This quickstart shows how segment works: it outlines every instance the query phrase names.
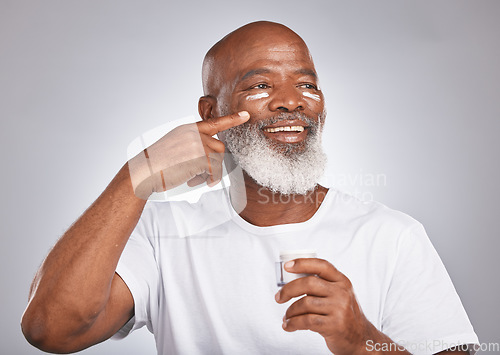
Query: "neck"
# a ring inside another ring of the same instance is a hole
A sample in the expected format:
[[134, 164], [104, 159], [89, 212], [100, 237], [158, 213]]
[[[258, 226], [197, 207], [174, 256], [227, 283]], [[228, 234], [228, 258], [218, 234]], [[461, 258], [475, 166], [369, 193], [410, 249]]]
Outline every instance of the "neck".
[[304, 195], [293, 194], [287, 195], [283, 195], [279, 193], [275, 193], [266, 188], [259, 185], [245, 173], [243, 173], [245, 190], [232, 187], [237, 185], [231, 184], [231, 201], [236, 210], [243, 219], [252, 224], [258, 226], [268, 226], [292, 223], [298, 223], [306, 221], [312, 217], [316, 212], [325, 198], [328, 189], [319, 185], [313, 190]]

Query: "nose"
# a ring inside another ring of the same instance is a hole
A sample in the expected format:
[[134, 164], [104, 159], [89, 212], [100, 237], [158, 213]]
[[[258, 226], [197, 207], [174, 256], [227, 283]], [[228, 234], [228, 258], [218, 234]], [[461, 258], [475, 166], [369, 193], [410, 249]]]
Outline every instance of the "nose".
[[305, 109], [306, 104], [303, 97], [302, 93], [297, 88], [292, 86], [293, 87], [283, 87], [275, 88], [274, 92], [272, 93], [272, 97], [269, 103], [269, 109], [274, 112], [277, 111], [289, 112], [296, 111], [301, 111]]

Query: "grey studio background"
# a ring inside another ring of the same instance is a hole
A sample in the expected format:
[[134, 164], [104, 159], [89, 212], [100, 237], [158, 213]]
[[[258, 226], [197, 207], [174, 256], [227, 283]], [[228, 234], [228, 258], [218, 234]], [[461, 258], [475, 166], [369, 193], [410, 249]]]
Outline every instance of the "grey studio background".
[[[324, 143], [329, 155], [328, 173], [338, 187], [366, 199], [373, 198], [393, 208], [404, 211], [422, 222], [447, 268], [482, 343], [500, 343], [500, 311], [498, 205], [499, 198], [500, 70], [500, 1], [307, 1], [191, 2], [111, 0], [67, 1], [0, 0], [1, 224], [1, 292], [0, 353], [5, 354], [40, 354], [22, 338], [19, 322], [26, 303], [31, 279], [50, 247], [71, 223], [90, 205], [125, 162], [127, 146], [137, 135], [174, 119], [197, 114], [197, 99], [202, 93], [200, 75], [202, 58], [209, 47], [224, 35], [247, 22], [266, 19], [284, 23], [303, 36], [312, 51], [329, 108]], [[122, 341], [108, 341], [82, 353], [89, 354], [155, 354], [154, 337], [144, 328]]]

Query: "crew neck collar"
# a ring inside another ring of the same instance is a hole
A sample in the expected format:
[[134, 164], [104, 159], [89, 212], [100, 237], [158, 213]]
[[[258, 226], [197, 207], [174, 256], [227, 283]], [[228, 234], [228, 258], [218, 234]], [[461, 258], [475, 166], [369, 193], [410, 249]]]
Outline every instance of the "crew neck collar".
[[281, 233], [285, 233], [305, 229], [317, 223], [317, 221], [321, 219], [330, 204], [332, 203], [335, 192], [333, 189], [329, 188], [320, 206], [311, 218], [303, 222], [281, 224], [270, 226], [264, 226], [264, 227], [253, 225], [242, 218], [234, 209], [230, 201], [229, 188], [224, 190], [224, 199], [223, 199], [226, 209], [229, 210], [230, 215], [233, 222], [243, 229], [254, 234], [263, 235]]

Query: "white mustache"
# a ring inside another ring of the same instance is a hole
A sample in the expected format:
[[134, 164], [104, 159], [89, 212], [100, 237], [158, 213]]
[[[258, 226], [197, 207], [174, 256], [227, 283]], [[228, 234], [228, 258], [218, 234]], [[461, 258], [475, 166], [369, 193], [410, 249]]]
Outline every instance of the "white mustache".
[[290, 120], [300, 120], [304, 122], [309, 126], [313, 127], [319, 125], [319, 120], [320, 119], [316, 120], [310, 118], [304, 114], [300, 113], [286, 114], [288, 113], [282, 113], [278, 115], [258, 122], [257, 124], [259, 129], [279, 122], [281, 121]]

